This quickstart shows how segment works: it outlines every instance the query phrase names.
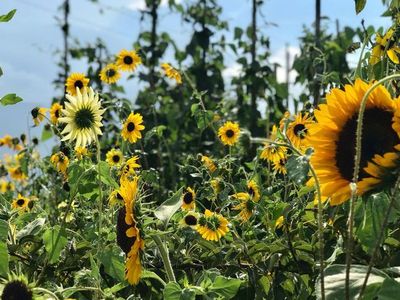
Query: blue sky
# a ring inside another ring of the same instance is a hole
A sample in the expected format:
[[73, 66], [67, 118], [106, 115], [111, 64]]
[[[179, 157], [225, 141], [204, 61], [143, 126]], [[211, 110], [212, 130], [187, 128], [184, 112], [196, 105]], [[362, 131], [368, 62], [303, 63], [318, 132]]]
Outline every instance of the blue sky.
[[[18, 9], [14, 19], [8, 23], [0, 23], [0, 35], [2, 39], [0, 50], [0, 65], [5, 73], [0, 79], [0, 95], [16, 93], [24, 99], [22, 103], [9, 107], [0, 107], [0, 137], [7, 133], [14, 135], [29, 131], [30, 135], [40, 135], [40, 129], [31, 127], [30, 110], [36, 106], [49, 106], [51, 99], [60, 92], [55, 91], [52, 83], [58, 71], [56, 64], [59, 58], [55, 53], [62, 44], [62, 36], [56, 22], [57, 9], [62, 0], [3, 0], [0, 6], [0, 15], [14, 8]], [[112, 54], [123, 48], [130, 48], [141, 28], [148, 28], [149, 24], [141, 24], [139, 9], [143, 8], [143, 0], [99, 0], [99, 4], [94, 4], [87, 0], [71, 0], [71, 35], [83, 44], [95, 41], [98, 36], [106, 43]], [[261, 32], [270, 37], [272, 54], [271, 61], [283, 64], [284, 46], [290, 45], [291, 53], [295, 54], [298, 50], [298, 38], [302, 33], [304, 25], [311, 26], [314, 18], [314, 0], [266, 0], [261, 10], [259, 21]], [[385, 26], [389, 25], [389, 20], [380, 17], [384, 9], [380, 1], [374, 0], [368, 1], [366, 8], [359, 16], [355, 15], [353, 0], [323, 0], [322, 5], [322, 15], [329, 17], [328, 25], [333, 31], [338, 18], [341, 26], [349, 25], [355, 27], [359, 25], [363, 17], [366, 21], [366, 25]], [[219, 0], [220, 5], [224, 8], [221, 19], [228, 21], [231, 30], [225, 33], [228, 39], [231, 38], [234, 26], [245, 27], [250, 23], [251, 7], [251, 0]], [[178, 15], [170, 12], [164, 4], [160, 12], [161, 28], [172, 36], [179, 46], [184, 47], [188, 42], [193, 29], [182, 21]], [[237, 72], [234, 53], [226, 52], [228, 68], [225, 72], [225, 76]], [[133, 99], [138, 87], [122, 78], [121, 83], [126, 83], [127, 97]], [[75, 62], [72, 66], [73, 72], [86, 72], [85, 62]], [[180, 0], [184, 4], [190, 0]], [[171, 60], [166, 56], [165, 61]]]

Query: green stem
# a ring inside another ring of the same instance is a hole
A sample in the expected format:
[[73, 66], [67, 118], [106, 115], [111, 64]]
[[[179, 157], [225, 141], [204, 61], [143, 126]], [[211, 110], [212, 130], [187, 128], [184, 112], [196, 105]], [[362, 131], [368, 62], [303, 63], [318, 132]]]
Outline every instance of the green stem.
[[[101, 231], [102, 227], [103, 211], [103, 201], [102, 192], [101, 171], [100, 165], [101, 159], [101, 147], [96, 133], [95, 132], [96, 144], [96, 156], [97, 160], [98, 176], [99, 202], [98, 200], [98, 235], [99, 239], [98, 242], [98, 246], [97, 253], [98, 251], [97, 260], [97, 264], [99, 267], [100, 263], [100, 253], [102, 253], [102, 236]], [[101, 276], [98, 276], [98, 288], [100, 291], [101, 283]]]
[[35, 291], [47, 294], [53, 297], [54, 299], [59, 300], [59, 298], [52, 292], [46, 289], [38, 287], [33, 288], [33, 291]]
[[160, 252], [161, 257], [164, 265], [165, 270], [167, 274], [168, 282], [176, 282], [175, 276], [172, 267], [169, 256], [167, 247], [165, 245], [161, 239], [159, 235], [156, 235], [152, 236]]

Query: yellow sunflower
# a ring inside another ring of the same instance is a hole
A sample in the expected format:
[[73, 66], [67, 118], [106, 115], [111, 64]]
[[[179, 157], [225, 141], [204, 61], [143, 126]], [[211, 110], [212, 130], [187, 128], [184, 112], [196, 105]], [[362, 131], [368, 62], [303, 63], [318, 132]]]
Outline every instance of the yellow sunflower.
[[78, 147], [75, 147], [75, 155], [78, 160], [81, 160], [83, 157], [88, 155], [88, 149], [85, 147], [81, 147], [82, 146]]
[[284, 221], [285, 221], [283, 216], [281, 216], [276, 220], [275, 225], [275, 229], [281, 229], [283, 227], [284, 223]]
[[0, 193], [5, 193], [9, 191], [13, 191], [15, 190], [15, 186], [14, 183], [3, 180], [1, 180], [0, 185]]
[[137, 67], [139, 65], [143, 62], [142, 61], [139, 55], [133, 50], [129, 51], [124, 49], [118, 53], [117, 58], [116, 64], [119, 69], [123, 71], [134, 71]]
[[210, 157], [203, 155], [201, 155], [201, 161], [208, 170], [212, 173], [216, 170], [216, 166], [212, 159]]
[[195, 203], [196, 194], [192, 188], [189, 187], [185, 190], [187, 191], [183, 193], [182, 198], [182, 206], [181, 204], [182, 209], [187, 211], [192, 210], [194, 210], [196, 206]]
[[66, 92], [72, 96], [76, 96], [77, 94], [77, 88], [81, 91], [88, 86], [90, 80], [88, 78], [87, 79], [83, 73], [71, 73], [66, 82]]
[[61, 115], [62, 106], [58, 103], [55, 103], [51, 106], [50, 111], [50, 119], [52, 123], [56, 125], [58, 122], [58, 120]]
[[276, 172], [284, 175], [288, 173], [287, 172], [285, 165], [286, 165], [286, 158], [282, 159], [281, 159], [273, 161], [273, 170]]
[[67, 169], [69, 165], [69, 159], [63, 152], [59, 152], [54, 154], [53, 154], [50, 159], [51, 162], [58, 172], [62, 173], [66, 178], [67, 174]]
[[180, 73], [174, 68], [169, 64], [168, 63], [164, 63], [160, 65], [163, 69], [167, 77], [173, 79], [178, 83], [176, 84], [180, 84], [182, 83], [182, 79]]
[[217, 178], [219, 177], [215, 178], [211, 180], [210, 181], [211, 186], [215, 194], [219, 194], [221, 191], [221, 178]]
[[4, 137], [0, 139], [0, 146], [5, 146], [12, 147], [13, 143], [12, 142], [13, 139], [12, 136], [7, 134], [8, 135], [2, 136]]
[[129, 159], [126, 162], [121, 169], [121, 180], [124, 179], [125, 179], [132, 175], [135, 175], [135, 171], [136, 169], [142, 167], [136, 162], [140, 159], [139, 158], [138, 156], [134, 156]]
[[18, 209], [21, 212], [25, 211], [29, 211], [32, 207], [33, 203], [29, 198], [23, 196], [19, 193], [17, 198], [13, 200], [12, 204], [12, 208], [14, 209]]
[[287, 128], [286, 134], [288, 138], [295, 148], [302, 150], [306, 147], [307, 147], [307, 140], [306, 138], [308, 130], [307, 127], [314, 122], [312, 120], [308, 115], [309, 114], [304, 114], [298, 113], [296, 116], [294, 121], [290, 123], [289, 124]]
[[124, 162], [124, 158], [122, 152], [119, 150], [113, 148], [109, 151], [108, 151], [106, 155], [106, 159], [107, 163], [111, 166], [119, 166]]
[[112, 191], [109, 197], [109, 204], [112, 206], [116, 205], [123, 204], [123, 199], [122, 195], [121, 195], [119, 190], [115, 190], [113, 191]]
[[256, 181], [252, 180], [251, 180], [247, 182], [248, 193], [251, 197], [254, 202], [258, 202], [260, 199], [260, 190]]
[[199, 218], [198, 223], [196, 227], [197, 232], [201, 235], [203, 239], [210, 241], [218, 241], [229, 232], [228, 224], [229, 225], [228, 220], [218, 213], [212, 212], [206, 208], [204, 215]]
[[241, 201], [240, 202], [239, 204], [233, 207], [233, 210], [240, 210], [239, 217], [242, 221], [242, 223], [246, 222], [250, 219], [253, 214], [255, 206], [255, 202], [253, 201], [251, 196], [249, 193], [245, 193], [241, 192], [242, 193], [237, 193], [233, 195], [233, 197]]
[[[351, 195], [350, 184], [353, 178], [356, 137], [356, 132], [358, 113], [362, 99], [370, 85], [358, 79], [354, 85], [346, 85], [344, 91], [336, 88], [327, 95], [327, 103], [320, 105], [318, 110], [315, 110], [316, 123], [309, 126], [309, 143], [314, 149], [314, 153], [311, 158], [311, 162], [319, 179], [323, 198], [330, 198], [330, 205], [338, 205], [349, 199]], [[385, 176], [391, 168], [397, 164], [398, 156], [395, 152], [399, 149], [400, 142], [396, 118], [398, 101], [393, 101], [388, 91], [383, 86], [379, 86], [369, 95], [363, 119], [360, 171], [358, 175], [357, 190], [357, 195], [361, 195], [381, 184]]]
[[66, 123], [65, 129], [61, 132], [64, 136], [62, 140], [64, 141], [68, 140], [72, 141], [76, 139], [76, 143], [75, 147], [85, 147], [91, 143], [92, 141], [96, 139], [96, 135], [101, 135], [102, 133], [100, 129], [103, 126], [101, 122], [104, 111], [101, 107], [99, 97], [97, 93], [95, 94], [92, 88], [89, 88], [89, 90], [85, 89], [81, 93], [79, 89], [76, 90], [77, 92], [76, 96], [68, 95], [67, 93], [66, 97], [68, 100], [65, 104], [65, 109], [62, 110], [62, 117], [58, 118], [60, 123]]
[[188, 227], [195, 228], [198, 222], [199, 216], [199, 214], [193, 211], [189, 211], [180, 221], [180, 226], [184, 227]]
[[35, 126], [37, 126], [44, 120], [45, 116], [46, 113], [48, 109], [47, 108], [43, 108], [35, 107], [35, 108], [31, 110], [31, 113]]
[[376, 42], [372, 50], [369, 62], [370, 64], [374, 65], [382, 60], [383, 56], [386, 54], [393, 63], [399, 64], [399, 60], [400, 48], [398, 45], [398, 40], [395, 35], [395, 30], [392, 28], [390, 28], [383, 37], [378, 33], [376, 33]]
[[21, 166], [17, 165], [18, 166], [8, 167], [8, 169], [7, 169], [9, 174], [11, 178], [18, 181], [22, 181], [26, 179], [27, 177], [27, 176], [22, 170]]
[[218, 135], [224, 145], [232, 146], [233, 145], [237, 142], [240, 134], [240, 130], [239, 125], [240, 124], [229, 121], [219, 128], [218, 133]]
[[121, 74], [118, 69], [118, 66], [114, 64], [108, 64], [108, 65], [104, 67], [101, 71], [99, 76], [100, 76], [101, 81], [102, 81], [108, 84], [112, 84], [117, 82], [120, 79], [121, 75]]
[[138, 113], [135, 113], [131, 112], [128, 117], [124, 122], [121, 134], [123, 139], [126, 141], [127, 140], [131, 143], [135, 143], [137, 140], [142, 138], [141, 131], [146, 127], [142, 125], [143, 121], [143, 117]]

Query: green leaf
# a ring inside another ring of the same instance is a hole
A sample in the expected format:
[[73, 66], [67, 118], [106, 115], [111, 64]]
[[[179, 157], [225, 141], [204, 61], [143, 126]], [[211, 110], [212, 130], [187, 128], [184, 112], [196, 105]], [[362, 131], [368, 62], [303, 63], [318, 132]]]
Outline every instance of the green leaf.
[[288, 177], [295, 182], [295, 183], [300, 184], [304, 183], [307, 179], [308, 174], [309, 170], [309, 164], [307, 158], [304, 156], [298, 156], [292, 155], [288, 160], [286, 164], [286, 168], [288, 173]]
[[366, 0], [355, 0], [355, 9], [357, 14], [359, 14], [364, 8], [366, 4]]
[[218, 294], [219, 295], [223, 296], [223, 299], [232, 299], [237, 293], [241, 284], [241, 280], [240, 279], [230, 278], [225, 277], [220, 275], [216, 277], [214, 282], [210, 290]]
[[119, 187], [118, 183], [113, 179], [110, 173], [110, 167], [107, 162], [103, 161], [100, 162], [100, 167], [101, 181], [105, 184], [111, 187], [118, 189]]
[[58, 262], [61, 252], [66, 245], [68, 241], [64, 230], [60, 232], [60, 227], [61, 226], [57, 225], [55, 227], [47, 229], [44, 233], [42, 238], [47, 252], [49, 255], [49, 262], [50, 264]]
[[156, 209], [154, 213], [157, 218], [166, 223], [168, 223], [169, 220], [172, 216], [181, 206], [181, 199], [183, 188], [182, 186], [173, 196], [164, 202]]
[[377, 295], [379, 300], [388, 300], [397, 299], [397, 298], [400, 293], [400, 283], [392, 279], [388, 278], [386, 279], [385, 279]]
[[[325, 292], [325, 300], [342, 299], [346, 299], [345, 294], [345, 289], [346, 267], [347, 266], [335, 264], [326, 268], [324, 272]], [[368, 266], [358, 265], [352, 265], [350, 271], [350, 299], [357, 299], [357, 296], [362, 286], [367, 272]], [[373, 286], [371, 285], [376, 284], [381, 284], [385, 279], [389, 278], [385, 273], [377, 269], [373, 268], [369, 276], [367, 287]], [[318, 278], [315, 286], [317, 299], [322, 299], [321, 295], [320, 284], [320, 278]]]
[[7, 240], [8, 234], [8, 228], [9, 230], [8, 222], [4, 220], [0, 220], [0, 241], [2, 242]]
[[151, 271], [147, 270], [143, 270], [140, 277], [142, 279], [154, 279], [158, 281], [164, 286], [166, 285], [166, 282], [155, 273]]
[[98, 266], [93, 258], [93, 257], [90, 253], [89, 260], [90, 258], [91, 274], [97, 281], [100, 277], [100, 275], [99, 266]]
[[49, 139], [53, 136], [53, 134], [51, 130], [46, 130], [46, 125], [43, 129], [41, 139], [41, 141], [45, 141]]
[[125, 269], [123, 257], [116, 253], [116, 251], [109, 247], [102, 251], [100, 255], [100, 260], [101, 262], [104, 266], [104, 271], [112, 277], [117, 281], [122, 283], [125, 279], [124, 278], [124, 271]]
[[6, 242], [0, 242], [0, 276], [5, 277], [9, 276], [8, 275], [9, 269], [9, 257], [8, 250]]
[[3, 106], [16, 104], [17, 103], [22, 101], [24, 100], [15, 94], [8, 94], [6, 95], [0, 99], [0, 102]]
[[20, 240], [28, 236], [32, 235], [36, 235], [42, 228], [45, 223], [45, 218], [38, 218], [33, 221], [29, 223], [22, 229], [17, 233], [17, 240]]
[[16, 9], [14, 9], [12, 10], [5, 15], [0, 15], [0, 22], [7, 22], [11, 20], [15, 14], [16, 13]]
[[169, 282], [165, 287], [165, 288], [163, 292], [164, 298], [162, 299], [167, 300], [194, 300], [196, 295], [195, 291], [186, 288], [182, 290], [178, 283], [174, 282]]

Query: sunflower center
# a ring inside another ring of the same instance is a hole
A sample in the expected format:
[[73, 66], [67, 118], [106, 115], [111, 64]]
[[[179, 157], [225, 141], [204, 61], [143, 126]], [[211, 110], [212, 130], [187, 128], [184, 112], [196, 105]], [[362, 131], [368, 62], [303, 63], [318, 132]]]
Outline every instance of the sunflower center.
[[112, 78], [114, 75], [115, 77], [116, 71], [113, 69], [109, 69], [106, 71], [106, 75], [108, 78]]
[[130, 56], [126, 56], [123, 58], [123, 62], [128, 65], [131, 65], [133, 62], [133, 58]]
[[301, 139], [303, 139], [304, 138], [307, 131], [307, 130], [304, 124], [296, 124], [293, 129], [295, 135]]
[[31, 110], [31, 113], [32, 117], [36, 119], [38, 116], [39, 112], [39, 108], [37, 107], [35, 107], [35, 108]]
[[12, 280], [14, 281], [9, 281], [5, 286], [3, 290], [3, 292], [1, 296], [1, 299], [14, 299], [25, 300], [29, 300], [33, 299], [33, 294], [29, 287], [22, 281], [18, 280]]
[[254, 187], [249, 187], [248, 192], [251, 196], [254, 196], [255, 192], [253, 188]]
[[80, 80], [76, 80], [74, 83], [74, 87], [77, 88], [82, 89], [83, 87], [83, 82]]
[[234, 135], [234, 131], [230, 129], [229, 128], [226, 132], [226, 136], [229, 138], [232, 138]]
[[23, 199], [18, 199], [16, 203], [17, 203], [18, 206], [23, 206], [25, 202], [25, 200]]
[[133, 122], [129, 122], [127, 126], [128, 133], [129, 132], [131, 132], [135, 130], [135, 124]]
[[120, 159], [119, 155], [113, 155], [112, 159], [114, 163], [118, 163], [120, 160]]
[[183, 198], [183, 200], [185, 204], [189, 204], [193, 201], [193, 197], [192, 193], [188, 192], [186, 192]]
[[195, 216], [191, 215], [187, 215], [185, 218], [185, 223], [188, 225], [193, 226], [197, 224], [197, 218]]
[[125, 253], [129, 253], [129, 252], [135, 241], [135, 237], [127, 237], [126, 232], [128, 229], [135, 225], [134, 223], [130, 226], [126, 224], [125, 220], [126, 210], [124, 206], [119, 210], [118, 214], [117, 223], [117, 243], [120, 247]]
[[94, 115], [92, 111], [90, 109], [86, 108], [81, 108], [83, 109], [78, 110], [75, 115], [75, 122], [79, 130], [80, 129], [84, 129], [91, 128], [94, 122]]
[[[376, 107], [365, 110], [363, 122], [361, 153], [359, 180], [370, 176], [363, 169], [366, 167], [368, 162], [377, 154], [382, 155], [388, 152], [394, 151], [394, 146], [400, 143], [400, 140], [397, 134], [392, 128], [392, 123], [393, 113]], [[344, 125], [339, 135], [336, 145], [335, 161], [341, 175], [345, 179], [352, 182], [354, 169], [354, 162], [356, 142], [356, 131], [358, 114], [354, 114]]]
[[59, 114], [60, 116], [59, 111], [60, 110], [56, 110], [54, 115], [55, 115], [56, 118], [59, 118]]

